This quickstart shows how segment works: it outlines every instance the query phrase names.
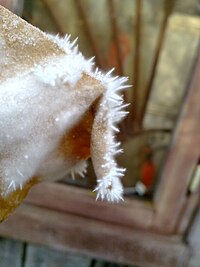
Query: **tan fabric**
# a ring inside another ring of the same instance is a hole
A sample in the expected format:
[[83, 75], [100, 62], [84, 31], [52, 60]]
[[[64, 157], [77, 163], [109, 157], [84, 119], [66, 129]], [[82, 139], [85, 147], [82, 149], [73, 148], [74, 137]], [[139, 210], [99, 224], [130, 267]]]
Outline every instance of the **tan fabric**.
[[[105, 74], [93, 70], [91, 62], [87, 60], [71, 46], [69, 40], [52, 37], [52, 38], [0, 6], [0, 101], [1, 105], [0, 124], [2, 128], [0, 148], [0, 221], [4, 220], [20, 203], [35, 182], [47, 180], [56, 180], [71, 172], [81, 173], [85, 171], [85, 160], [91, 155], [97, 178], [97, 197], [111, 201], [119, 201], [122, 197], [122, 187], [120, 179], [123, 175], [124, 170], [117, 167], [114, 157], [119, 151], [113, 134], [117, 124], [125, 115], [122, 104], [123, 100], [116, 92], [122, 89], [126, 79], [113, 77], [109, 73]], [[37, 180], [32, 183], [34, 177]]]
[[33, 67], [50, 56], [55, 55], [61, 55], [65, 53], [54, 43], [45, 34], [35, 27], [29, 24], [0, 5], [0, 46], [1, 50], [0, 55], [0, 82], [15, 75], [20, 72], [25, 72], [29, 68]]

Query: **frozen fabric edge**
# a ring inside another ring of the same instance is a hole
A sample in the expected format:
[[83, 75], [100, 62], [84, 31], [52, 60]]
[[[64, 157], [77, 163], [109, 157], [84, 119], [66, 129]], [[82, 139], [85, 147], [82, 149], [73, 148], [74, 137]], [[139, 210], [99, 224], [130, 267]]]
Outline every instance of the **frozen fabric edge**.
[[85, 60], [81, 53], [78, 50], [78, 46], [75, 46], [77, 40], [76, 38], [74, 42], [70, 43], [70, 35], [66, 35], [64, 38], [60, 38], [57, 34], [57, 36], [49, 36], [68, 54], [72, 54], [75, 56], [79, 55], [84, 60], [90, 65], [87, 72], [90, 76], [100, 81], [106, 89], [101, 102], [99, 108], [104, 110], [106, 109], [108, 110], [107, 127], [106, 138], [108, 139], [106, 153], [103, 158], [104, 162], [100, 167], [105, 170], [106, 175], [97, 179], [97, 187], [93, 190], [97, 192], [97, 199], [105, 200], [105, 199], [111, 202], [117, 202], [123, 199], [123, 189], [121, 179], [124, 175], [126, 169], [118, 167], [115, 158], [116, 155], [123, 152], [120, 148], [120, 143], [115, 141], [115, 133], [119, 131], [117, 124], [129, 113], [124, 109], [130, 104], [124, 104], [123, 97], [119, 93], [119, 92], [131, 86], [127, 85], [123, 85], [128, 81], [128, 77], [123, 77], [113, 76], [112, 73], [115, 69], [112, 69], [105, 74], [97, 68], [93, 71], [93, 57], [89, 60]]
[[[106, 133], [108, 141], [105, 155], [103, 159], [104, 163], [101, 166], [102, 170], [105, 170], [106, 175], [101, 177], [98, 176], [96, 191], [97, 191], [97, 198], [106, 199], [109, 201], [114, 202], [118, 201], [122, 198], [123, 190], [121, 182], [121, 177], [124, 176], [125, 169], [118, 167], [115, 158], [116, 154], [121, 153], [120, 144], [115, 141], [115, 132], [118, 132], [117, 124], [125, 117], [127, 113], [124, 109], [127, 105], [123, 104], [123, 98], [117, 93], [120, 91], [128, 87], [127, 85], [123, 85], [128, 79], [124, 77], [112, 77], [112, 70], [105, 74], [97, 69], [93, 72], [93, 58], [86, 60], [78, 50], [78, 46], [75, 46], [76, 40], [70, 44], [70, 35], [64, 38], [49, 36], [50, 39], [55, 42], [66, 52], [66, 56], [56, 56], [54, 62], [51, 61], [52, 57], [43, 62], [39, 65], [31, 69], [26, 75], [29, 73], [34, 75], [36, 79], [47, 85], [53, 86], [68, 82], [73, 86], [81, 76], [83, 72], [100, 81], [106, 90], [105, 90], [99, 109], [108, 109], [107, 127], [108, 131]], [[76, 166], [70, 171], [77, 172], [82, 175], [85, 173], [85, 163], [78, 166]], [[64, 67], [59, 64], [64, 61], [64, 58], [68, 58], [72, 65]], [[65, 80], [66, 76], [69, 77]], [[15, 186], [11, 185], [14, 189]]]
[[33, 69], [34, 74], [43, 82], [51, 86], [55, 86], [61, 84], [69, 83], [73, 87], [81, 77], [83, 72], [88, 73], [92, 72], [93, 63], [89, 60], [87, 60], [83, 57], [82, 53], [78, 52], [78, 46], [75, 46], [77, 38], [72, 44], [69, 41], [70, 36], [66, 35], [62, 40], [59, 36], [48, 35], [48, 38], [55, 42], [61, 49], [65, 51], [65, 55], [55, 56], [56, 57], [51, 57], [44, 62], [40, 65]]
[[[101, 109], [104, 114], [100, 120], [100, 123], [106, 120], [107, 130], [104, 137], [106, 146], [105, 154], [103, 158], [103, 164], [101, 165], [103, 176], [99, 178], [98, 176], [97, 185], [95, 191], [97, 191], [97, 199], [99, 198], [103, 200], [105, 199], [111, 202], [117, 202], [123, 199], [123, 189], [121, 179], [124, 175], [126, 169], [118, 167], [115, 159], [116, 155], [123, 152], [120, 148], [120, 142], [116, 142], [115, 133], [119, 131], [117, 124], [129, 113], [125, 109], [129, 104], [125, 104], [122, 96], [117, 93], [122, 90], [130, 86], [122, 85], [129, 80], [125, 77], [120, 78], [111, 76], [112, 70], [106, 74], [102, 74], [98, 69], [94, 76], [100, 80], [107, 90], [106, 91], [101, 101], [99, 109]], [[104, 117], [107, 112], [107, 118]]]

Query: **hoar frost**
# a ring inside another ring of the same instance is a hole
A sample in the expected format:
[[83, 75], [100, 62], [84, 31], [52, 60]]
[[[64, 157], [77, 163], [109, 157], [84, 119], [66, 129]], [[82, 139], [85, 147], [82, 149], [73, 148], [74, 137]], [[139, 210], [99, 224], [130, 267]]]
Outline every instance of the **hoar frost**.
[[[92, 126], [90, 147], [92, 160], [97, 178], [97, 198], [106, 199], [112, 202], [122, 199], [123, 191], [121, 182], [125, 169], [118, 167], [114, 157], [121, 152], [120, 145], [115, 139], [115, 133], [119, 131], [117, 125], [127, 113], [124, 109], [123, 98], [118, 93], [127, 87], [124, 83], [128, 78], [112, 77], [112, 70], [105, 74], [94, 67], [93, 60], [86, 60], [78, 50], [75, 42], [70, 43], [69, 36], [62, 38], [42, 34], [42, 38], [46, 38], [57, 52], [29, 62], [20, 72], [16, 69], [8, 76], [5, 69], [6, 77], [0, 84], [0, 180], [1, 196], [5, 197], [17, 189], [22, 189], [25, 183], [33, 177], [38, 177], [42, 180], [57, 180], [71, 172], [73, 176], [77, 172], [83, 177], [86, 171], [86, 163], [85, 159], [69, 155], [65, 151], [65, 157], [58, 150], [58, 146], [65, 135], [78, 125], [82, 118], [94, 104], [98, 100]], [[39, 42], [29, 36], [28, 32], [24, 30], [23, 39], [15, 34], [8, 33], [9, 41], [14, 47], [16, 43], [22, 42], [26, 46], [34, 46], [35, 52]], [[9, 30], [10, 24], [3, 19], [4, 30]], [[0, 44], [0, 55], [4, 54], [6, 48]], [[13, 32], [20, 24], [15, 20]]]

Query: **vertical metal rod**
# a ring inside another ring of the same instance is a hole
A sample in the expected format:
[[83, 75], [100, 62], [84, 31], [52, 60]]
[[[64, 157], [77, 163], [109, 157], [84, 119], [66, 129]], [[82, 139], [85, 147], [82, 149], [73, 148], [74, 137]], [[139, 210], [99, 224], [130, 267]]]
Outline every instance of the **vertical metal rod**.
[[82, 2], [81, 0], [75, 0], [75, 3], [79, 13], [83, 21], [84, 25], [84, 29], [85, 31], [92, 48], [93, 52], [94, 53], [96, 62], [99, 67], [102, 68], [104, 67], [104, 65], [101, 52], [100, 51], [98, 46], [98, 42], [96, 39], [94, 33], [93, 35], [92, 27], [89, 20]]
[[[112, 31], [112, 38], [114, 42], [114, 45], [116, 49], [116, 56], [117, 62], [116, 71], [118, 75], [122, 76], [124, 75], [123, 64], [122, 54], [120, 40], [120, 33], [118, 25], [117, 18], [116, 5], [115, 0], [108, 0], [108, 6], [110, 18], [111, 27]], [[120, 124], [120, 130], [119, 139], [123, 140], [125, 137], [127, 133], [127, 129], [126, 124], [127, 124], [128, 118], [124, 118], [126, 119]], [[124, 91], [123, 96], [123, 97], [126, 102], [127, 98], [126, 94]]]
[[49, 14], [49, 15], [54, 23], [55, 26], [57, 30], [61, 35], [65, 35], [66, 33], [62, 26], [62, 24], [61, 26], [57, 19], [57, 17], [53, 11], [52, 12], [52, 8], [51, 5], [50, 5], [48, 0], [42, 0], [42, 2], [44, 5]]
[[136, 123], [137, 125], [138, 100], [139, 81], [140, 79], [140, 64], [141, 44], [141, 27], [142, 27], [141, 23], [142, 1], [143, 0], [136, 0], [136, 18], [135, 37], [135, 47], [134, 64], [133, 83], [134, 84], [133, 87], [131, 105], [132, 109], [131, 110], [130, 123], [131, 129]]
[[118, 66], [117, 67], [117, 71], [119, 75], [123, 76], [123, 64], [121, 48], [120, 42], [119, 31], [117, 20], [117, 15], [115, 1], [113, 0], [108, 0], [108, 3], [110, 18], [112, 30], [112, 38], [113, 38], [116, 49], [117, 55], [117, 62]]

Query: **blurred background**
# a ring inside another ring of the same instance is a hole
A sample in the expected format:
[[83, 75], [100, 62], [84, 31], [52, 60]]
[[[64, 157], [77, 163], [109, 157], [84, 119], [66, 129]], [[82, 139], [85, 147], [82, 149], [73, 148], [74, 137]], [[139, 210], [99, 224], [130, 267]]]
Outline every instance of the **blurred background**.
[[[146, 197], [151, 198], [159, 183], [159, 179], [166, 152], [171, 139], [171, 135], [174, 128], [181, 108], [181, 104], [191, 77], [192, 67], [194, 63], [199, 42], [200, 20], [200, 4], [199, 0], [120, 0], [103, 0], [99, 1], [89, 0], [27, 0], [23, 1], [13, 1], [17, 12], [21, 12], [22, 18], [46, 32], [63, 36], [67, 33], [71, 35], [72, 42], [77, 36], [80, 51], [88, 58], [95, 56], [96, 66], [106, 71], [115, 66], [115, 75], [124, 75], [129, 77], [129, 84], [134, 85], [124, 93], [125, 100], [131, 104], [129, 108], [129, 115], [120, 126], [121, 132], [118, 137], [121, 141], [124, 152], [118, 159], [120, 165], [124, 166], [127, 170], [123, 183], [126, 188], [125, 193], [130, 197]], [[95, 188], [96, 178], [90, 163], [86, 179], [77, 176], [74, 181], [69, 177], [63, 180], [70, 184], [90, 188]], [[145, 186], [144, 188], [138, 182]]]
[[[27, 21], [46, 32], [63, 36], [67, 34], [71, 34], [71, 41], [78, 37], [79, 49], [86, 58], [95, 57], [95, 65], [106, 71], [115, 66], [115, 75], [129, 76], [129, 84], [134, 85], [123, 93], [126, 101], [132, 104], [128, 107], [130, 113], [120, 126], [121, 131], [117, 138], [121, 141], [124, 152], [118, 159], [120, 165], [128, 169], [123, 180], [125, 195], [130, 198], [138, 198], [142, 201], [151, 201], [159, 185], [162, 169], [174, 130], [181, 111], [181, 107], [187, 93], [187, 89], [192, 77], [192, 73], [199, 45], [200, 21], [200, 0], [98, 0], [20, 0], [0, 0], [0, 4], [9, 8]], [[92, 166], [89, 161], [88, 173], [84, 179], [78, 177], [74, 180], [70, 177], [65, 177], [61, 182], [80, 187], [94, 189], [96, 179]], [[58, 265], [62, 266], [89, 266], [93, 267], [120, 266], [108, 262], [91, 259], [80, 259], [80, 261], [67, 265]], [[57, 266], [49, 263], [40, 264], [47, 261], [48, 256], [43, 256], [47, 258], [38, 260], [34, 265], [23, 265], [28, 267]], [[33, 248], [31, 253], [35, 253]]]

